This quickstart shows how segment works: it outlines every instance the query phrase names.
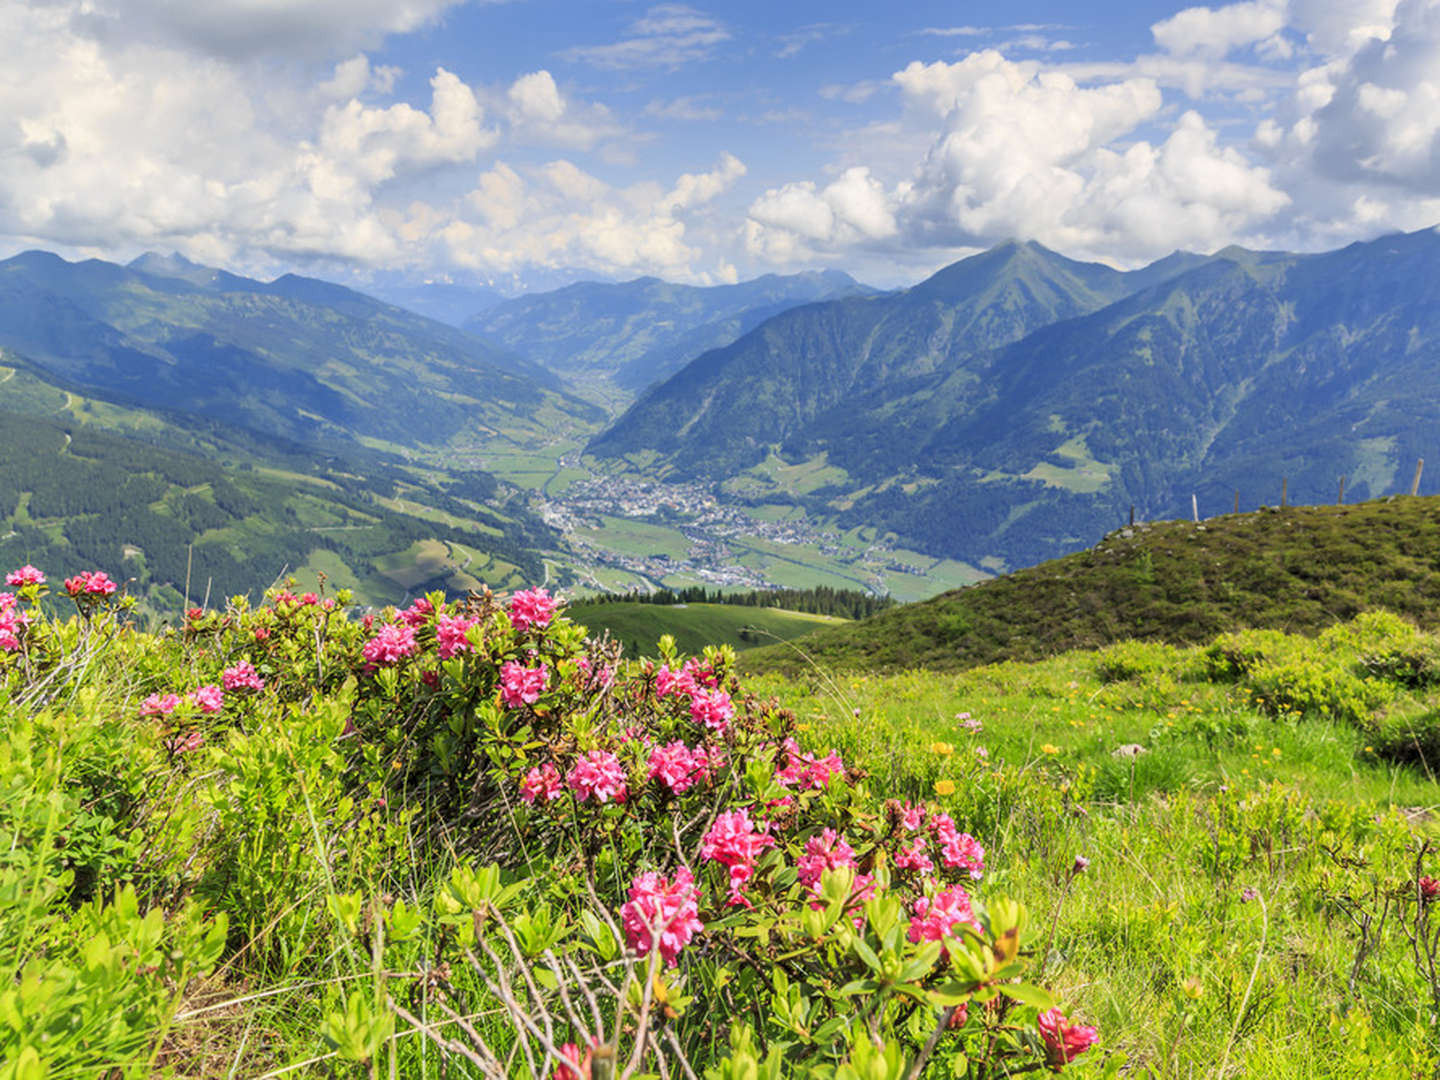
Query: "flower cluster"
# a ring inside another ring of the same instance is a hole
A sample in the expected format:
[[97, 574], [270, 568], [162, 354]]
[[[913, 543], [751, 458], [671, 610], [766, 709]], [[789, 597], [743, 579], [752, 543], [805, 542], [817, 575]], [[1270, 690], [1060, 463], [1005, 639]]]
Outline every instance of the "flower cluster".
[[621, 920], [629, 947], [644, 957], [657, 947], [666, 963], [674, 967], [679, 953], [704, 926], [698, 915], [699, 892], [690, 869], [682, 867], [676, 871], [673, 882], [657, 872], [642, 873], [635, 878], [628, 892], [628, 900], [621, 908]]
[[1053, 1068], [1064, 1066], [1089, 1049], [1098, 1039], [1097, 1028], [1070, 1023], [1059, 1008], [1055, 1007], [1039, 1015], [1037, 1025], [1047, 1053], [1047, 1063]]
[[523, 633], [533, 628], [544, 628], [549, 624], [558, 607], [558, 600], [550, 595], [544, 587], [516, 592], [511, 598], [509, 608], [510, 621], [516, 630]]
[[567, 777], [567, 782], [579, 801], [583, 802], [593, 797], [599, 803], [614, 801], [623, 802], [627, 794], [627, 774], [616, 755], [607, 750], [591, 750], [579, 758]]
[[534, 704], [546, 688], [548, 677], [547, 667], [542, 664], [534, 668], [528, 668], [514, 661], [507, 661], [502, 665], [500, 673], [501, 697], [502, 702], [508, 709]]
[[7, 574], [6, 581], [8, 585], [21, 587], [29, 585], [39, 585], [45, 583], [47, 577], [33, 565], [27, 564], [22, 567]]
[[1422, 902], [1428, 904], [1440, 900], [1440, 879], [1428, 875], [1419, 877], [1418, 882], [1419, 892]]
[[251, 662], [244, 660], [222, 671], [222, 685], [226, 691], [237, 691], [241, 690], [258, 691], [263, 690], [265, 684], [263, 679], [259, 675]]
[[538, 798], [548, 803], [560, 798], [563, 792], [560, 774], [554, 765], [547, 763], [530, 769], [522, 781], [520, 791], [522, 801], [532, 805]]
[[473, 651], [466, 632], [479, 621], [456, 615], [440, 615], [436, 623], [437, 654], [440, 660], [447, 660], [463, 652]]
[[648, 764], [648, 777], [661, 783], [672, 793], [678, 795], [684, 793], [697, 783], [709, 780], [713, 768], [722, 763], [717, 756], [702, 747], [690, 748], [681, 740], [675, 740], [666, 745], [655, 747], [651, 752]]
[[817, 758], [813, 753], [801, 751], [797, 742], [792, 737], [784, 742], [783, 747], [787, 757], [787, 764], [776, 772], [775, 781], [784, 787], [802, 790], [823, 790], [835, 776], [841, 776], [844, 772], [844, 764], [840, 756], [833, 750], [823, 758]]
[[938, 941], [950, 936], [957, 926], [968, 926], [979, 932], [981, 928], [973, 913], [969, 895], [963, 887], [957, 885], [939, 892], [932, 897], [923, 896], [915, 901], [912, 907], [913, 914], [908, 931], [908, 939], [913, 943], [924, 941]]
[[931, 825], [935, 837], [940, 846], [941, 860], [947, 868], [965, 870], [973, 880], [980, 880], [984, 871], [984, 849], [971, 834], [959, 832], [953, 820], [945, 813], [932, 816]]
[[414, 628], [407, 624], [387, 623], [363, 646], [362, 653], [367, 662], [378, 667], [396, 664], [402, 659], [415, 653], [417, 649]]
[[30, 620], [29, 614], [18, 609], [14, 595], [8, 593], [0, 593], [0, 650], [8, 652], [17, 652], [21, 649], [20, 635]]
[[102, 597], [112, 595], [118, 587], [104, 571], [83, 571], [77, 575], [64, 580], [64, 587], [68, 595], [73, 598], [88, 597]]
[[190, 703], [204, 714], [216, 714], [224, 709], [224, 692], [221, 686], [210, 684], [198, 688], [182, 696], [174, 693], [152, 693], [143, 700], [139, 709], [139, 715], [143, 717], [169, 716], [185, 703]]
[[769, 823], [759, 827], [750, 820], [748, 809], [742, 808], [720, 814], [703, 840], [700, 854], [702, 858], [717, 862], [727, 869], [729, 878], [729, 895], [726, 903], [751, 906], [744, 894], [744, 888], [753, 875], [758, 857], [766, 849], [776, 845], [775, 838], [769, 834]]

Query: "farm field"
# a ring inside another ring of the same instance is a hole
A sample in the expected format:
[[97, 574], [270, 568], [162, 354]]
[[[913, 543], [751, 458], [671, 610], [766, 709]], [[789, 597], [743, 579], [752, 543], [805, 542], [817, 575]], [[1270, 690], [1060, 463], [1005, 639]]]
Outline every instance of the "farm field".
[[738, 650], [792, 639], [845, 620], [832, 617], [779, 609], [704, 603], [665, 605], [624, 602], [588, 603], [581, 601], [568, 608], [569, 617], [596, 636], [605, 631], [624, 645], [629, 656], [654, 656], [656, 642], [664, 634], [672, 635], [681, 653], [698, 654], [708, 645], [727, 645]]

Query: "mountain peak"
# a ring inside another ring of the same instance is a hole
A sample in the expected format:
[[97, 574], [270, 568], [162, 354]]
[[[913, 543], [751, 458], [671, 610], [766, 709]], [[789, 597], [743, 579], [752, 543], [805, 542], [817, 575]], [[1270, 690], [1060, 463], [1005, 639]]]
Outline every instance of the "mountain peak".
[[179, 280], [201, 287], [211, 287], [220, 279], [221, 271], [193, 262], [177, 252], [172, 252], [167, 255], [153, 252], [144, 253], [126, 265], [128, 269], [151, 276]]

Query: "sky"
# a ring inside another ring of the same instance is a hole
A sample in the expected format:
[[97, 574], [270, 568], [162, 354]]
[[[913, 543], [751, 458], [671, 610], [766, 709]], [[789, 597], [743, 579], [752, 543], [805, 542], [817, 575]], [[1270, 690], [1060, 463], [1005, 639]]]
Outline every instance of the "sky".
[[704, 285], [833, 266], [880, 287], [907, 284], [974, 251], [1011, 239], [1036, 240], [1066, 255], [1131, 268], [1179, 249], [1207, 252], [1229, 245], [1311, 251], [1440, 223], [1440, 0], [1255, 0], [1203, 8], [1156, 2], [745, 0], [695, 4], [608, 0], [0, 0], [0, 256], [31, 248], [120, 261], [155, 250], [267, 278], [290, 270], [338, 279], [487, 284], [512, 292], [583, 278], [621, 280], [647, 275]]

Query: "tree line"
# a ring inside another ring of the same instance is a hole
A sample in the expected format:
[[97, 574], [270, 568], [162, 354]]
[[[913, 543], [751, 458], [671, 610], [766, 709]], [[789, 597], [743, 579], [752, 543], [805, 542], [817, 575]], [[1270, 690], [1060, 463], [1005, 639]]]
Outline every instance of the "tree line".
[[857, 620], [869, 617], [895, 604], [893, 597], [876, 595], [863, 591], [821, 586], [804, 589], [784, 589], [762, 590], [740, 593], [726, 593], [718, 589], [708, 590], [701, 585], [677, 590], [663, 588], [652, 592], [609, 593], [586, 599], [586, 603], [616, 603], [621, 602], [664, 605], [702, 603], [774, 608]]

